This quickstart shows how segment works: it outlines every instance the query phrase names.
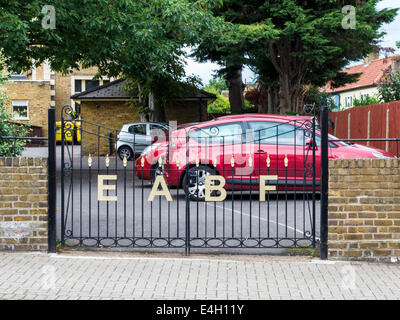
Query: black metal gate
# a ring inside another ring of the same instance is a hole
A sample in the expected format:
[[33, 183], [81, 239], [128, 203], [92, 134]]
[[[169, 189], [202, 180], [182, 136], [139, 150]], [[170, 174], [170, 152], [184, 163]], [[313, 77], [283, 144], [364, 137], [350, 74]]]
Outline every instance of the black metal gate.
[[315, 115], [310, 117], [266, 118], [266, 123], [257, 114], [244, 120], [233, 117], [192, 126], [181, 126], [165, 132], [164, 140], [144, 132], [133, 126], [125, 130], [114, 129], [82, 119], [73, 119], [70, 107], [64, 107], [58, 135], [61, 145], [60, 199], [61, 211], [60, 220], [61, 230], [60, 241], [63, 246], [108, 248], [113, 247], [140, 248], [183, 248], [187, 253], [194, 248], [275, 248], [316, 247], [319, 240], [317, 233], [320, 183], [321, 159], [321, 136]]

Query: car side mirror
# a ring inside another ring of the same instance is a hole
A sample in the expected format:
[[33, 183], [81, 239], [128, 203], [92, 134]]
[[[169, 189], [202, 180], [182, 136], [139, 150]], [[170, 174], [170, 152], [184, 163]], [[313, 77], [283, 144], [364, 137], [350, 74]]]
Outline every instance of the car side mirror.
[[306, 148], [311, 149], [313, 148], [313, 145], [315, 145], [315, 150], [319, 149], [318, 148], [313, 139], [312, 138], [308, 138], [306, 141]]

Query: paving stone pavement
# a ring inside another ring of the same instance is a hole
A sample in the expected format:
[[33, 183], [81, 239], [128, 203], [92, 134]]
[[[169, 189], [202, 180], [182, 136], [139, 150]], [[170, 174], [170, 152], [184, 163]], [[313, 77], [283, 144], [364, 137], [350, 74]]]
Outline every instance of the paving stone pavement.
[[259, 300], [286, 299], [400, 299], [400, 265], [362, 263], [328, 262], [306, 259], [240, 257], [229, 260], [225, 258], [191, 257], [160, 257], [100, 255], [86, 254], [70, 254], [50, 255], [42, 253], [0, 253], [0, 299], [84, 299], [241, 299], [254, 299]]

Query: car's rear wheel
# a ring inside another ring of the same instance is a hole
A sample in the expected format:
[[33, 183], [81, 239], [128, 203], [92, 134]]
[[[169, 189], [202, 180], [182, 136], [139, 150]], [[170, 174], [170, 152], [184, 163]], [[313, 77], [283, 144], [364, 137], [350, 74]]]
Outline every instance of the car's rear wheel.
[[205, 201], [205, 186], [206, 176], [212, 175], [216, 175], [216, 170], [209, 167], [202, 165], [198, 167], [191, 167], [185, 175], [182, 182], [184, 190], [191, 200], [196, 201]]
[[127, 160], [131, 160], [133, 157], [133, 152], [131, 148], [127, 146], [123, 146], [119, 148], [118, 153], [119, 156], [122, 161], [126, 155]]

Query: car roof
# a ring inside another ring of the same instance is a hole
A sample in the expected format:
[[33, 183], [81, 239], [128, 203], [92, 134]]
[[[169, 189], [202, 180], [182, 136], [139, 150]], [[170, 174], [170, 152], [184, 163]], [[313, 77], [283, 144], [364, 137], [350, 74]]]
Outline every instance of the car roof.
[[248, 121], [252, 119], [257, 120], [279, 120], [291, 122], [292, 121], [301, 121], [310, 120], [313, 118], [310, 116], [284, 115], [268, 114], [256, 114], [247, 114], [231, 115], [219, 117], [208, 121], [195, 124], [183, 127], [179, 127], [175, 130], [175, 134], [180, 135], [180, 132], [186, 132], [196, 127], [202, 128], [211, 125], [221, 124], [234, 122], [238, 120], [243, 121]]
[[168, 124], [167, 123], [155, 122], [134, 122], [136, 123], [132, 123], [124, 124], [123, 127], [128, 126], [134, 125], [147, 124], [153, 124], [157, 125], [168, 126]]
[[313, 117], [309, 116], [291, 115], [270, 114], [257, 114], [251, 113], [253, 114], [242, 114], [232, 115], [222, 116], [212, 120], [211, 121], [240, 119], [248, 117], [249, 118], [259, 118], [272, 119], [293, 120], [309, 120]]

